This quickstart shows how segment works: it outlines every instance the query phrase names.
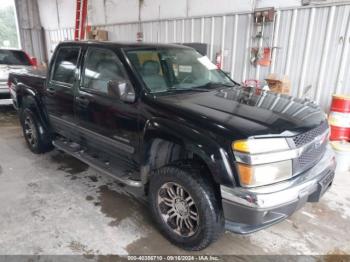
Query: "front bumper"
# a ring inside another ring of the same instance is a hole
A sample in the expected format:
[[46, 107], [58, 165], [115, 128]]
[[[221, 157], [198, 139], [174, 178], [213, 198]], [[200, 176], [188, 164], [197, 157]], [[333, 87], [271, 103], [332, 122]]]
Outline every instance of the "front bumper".
[[289, 180], [271, 185], [252, 188], [246, 188], [240, 187], [232, 188], [221, 186], [222, 203], [226, 224], [226, 229], [235, 233], [246, 234], [254, 232], [267, 227], [280, 221], [286, 218], [300, 208], [307, 202], [317, 202], [332, 184], [336, 165], [333, 151], [328, 147], [323, 157], [314, 167], [303, 173]]

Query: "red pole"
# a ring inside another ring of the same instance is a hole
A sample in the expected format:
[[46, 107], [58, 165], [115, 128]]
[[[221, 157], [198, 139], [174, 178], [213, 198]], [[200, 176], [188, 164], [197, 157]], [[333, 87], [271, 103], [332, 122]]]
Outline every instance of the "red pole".
[[85, 26], [87, 14], [87, 1], [89, 0], [83, 0], [82, 9], [81, 22], [80, 27], [81, 25], [80, 30], [80, 40], [84, 40], [85, 36]]
[[81, 12], [81, 0], [76, 0], [76, 12], [75, 27], [74, 36], [74, 40], [77, 41], [79, 40], [79, 30], [80, 26]]

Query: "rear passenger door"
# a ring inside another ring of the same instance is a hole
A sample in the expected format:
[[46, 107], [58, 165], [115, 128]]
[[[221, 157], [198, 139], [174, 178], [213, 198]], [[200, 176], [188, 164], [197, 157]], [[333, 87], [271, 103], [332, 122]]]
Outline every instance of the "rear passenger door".
[[82, 78], [76, 98], [76, 109], [79, 128], [84, 137], [83, 139], [89, 148], [93, 148], [96, 152], [101, 151], [109, 156], [109, 158], [125, 171], [132, 172], [138, 167], [138, 163], [137, 152], [139, 147], [138, 118], [137, 102], [133, 103], [128, 103], [120, 101], [108, 87], [108, 81], [128, 81], [128, 77], [122, 64], [114, 50], [106, 48], [94, 47], [89, 47], [85, 55], [82, 72]]
[[56, 52], [49, 74], [49, 78], [47, 83], [47, 87], [45, 91], [44, 102], [52, 125], [56, 131], [66, 136], [71, 137], [74, 130], [72, 127], [76, 122], [74, 102], [74, 94], [79, 82], [78, 67], [79, 61], [81, 54], [81, 48], [78, 46], [61, 46]]

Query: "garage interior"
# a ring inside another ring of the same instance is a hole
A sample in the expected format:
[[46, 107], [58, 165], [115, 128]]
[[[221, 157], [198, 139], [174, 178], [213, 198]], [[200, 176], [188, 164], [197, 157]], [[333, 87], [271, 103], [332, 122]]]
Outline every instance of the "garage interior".
[[[195, 47], [238, 83], [259, 88], [278, 82], [277, 92], [315, 101], [332, 119], [332, 96], [336, 94], [350, 97], [350, 1], [326, 0], [322, 1], [306, 0], [252, 0], [248, 1], [228, 0], [179, 0], [175, 2], [167, 0], [13, 0], [19, 43], [17, 47], [36, 59], [39, 67], [46, 68], [56, 47], [61, 41], [76, 40], [117, 41], [184, 44]], [[339, 164], [332, 186], [319, 203], [309, 203], [282, 222], [249, 235], [239, 235], [226, 231], [220, 239], [204, 250], [197, 252], [187, 252], [173, 245], [160, 234], [151, 218], [144, 199], [138, 199], [126, 192], [124, 185], [90, 167], [71, 156], [57, 150], [41, 155], [32, 154], [26, 145], [17, 113], [11, 105], [0, 105], [0, 255], [83, 255], [90, 260], [95, 255], [238, 255], [324, 255], [333, 257], [337, 255], [350, 255], [350, 162], [349, 141], [342, 139], [342, 149], [334, 148]], [[343, 127], [350, 129], [350, 111], [345, 118]], [[260, 101], [267, 108], [274, 108], [275, 101]], [[0, 46], [11, 47], [5, 40]], [[329, 121], [331, 126], [337, 121]]]

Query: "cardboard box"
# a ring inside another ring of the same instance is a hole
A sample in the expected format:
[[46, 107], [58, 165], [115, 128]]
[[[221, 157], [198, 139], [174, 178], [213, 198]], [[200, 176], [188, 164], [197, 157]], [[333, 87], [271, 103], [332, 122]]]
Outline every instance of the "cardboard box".
[[269, 74], [266, 79], [265, 79], [268, 84], [270, 91], [272, 92], [284, 94], [290, 94], [290, 81], [288, 77], [284, 75], [280, 76], [276, 74]]
[[105, 30], [93, 29], [87, 33], [87, 38], [90, 40], [107, 41], [108, 39], [108, 31]]

